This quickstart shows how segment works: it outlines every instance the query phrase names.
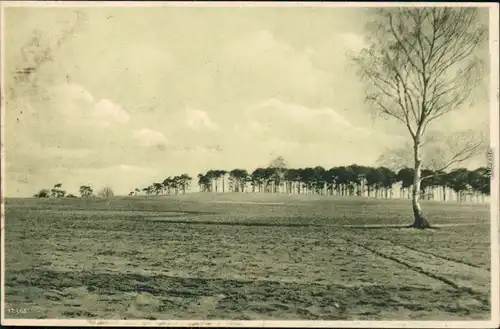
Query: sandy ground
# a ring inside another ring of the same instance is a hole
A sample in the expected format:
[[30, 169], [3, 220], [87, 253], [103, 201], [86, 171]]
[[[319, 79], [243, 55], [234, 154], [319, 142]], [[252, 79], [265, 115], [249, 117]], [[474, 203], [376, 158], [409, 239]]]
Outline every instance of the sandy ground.
[[16, 316], [29, 318], [168, 319], [299, 319], [372, 320], [393, 319], [450, 320], [489, 319], [489, 300], [489, 243], [488, 208], [427, 204], [425, 209], [440, 228], [426, 231], [392, 227], [404, 223], [411, 205], [393, 202], [388, 207], [378, 200], [358, 201], [335, 200], [311, 202], [265, 205], [228, 202], [220, 203], [196, 202], [162, 198], [129, 198], [105, 203], [97, 201], [83, 204], [76, 200], [49, 202], [26, 200], [7, 201], [6, 210], [6, 275], [5, 280], [6, 308], [27, 308], [27, 314]]

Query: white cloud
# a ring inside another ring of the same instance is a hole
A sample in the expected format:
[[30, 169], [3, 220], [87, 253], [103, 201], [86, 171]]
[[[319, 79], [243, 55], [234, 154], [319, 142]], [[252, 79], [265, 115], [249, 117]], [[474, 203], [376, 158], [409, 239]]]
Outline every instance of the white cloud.
[[[360, 80], [356, 76], [356, 72], [350, 57], [364, 48], [366, 45], [363, 35], [351, 32], [340, 32], [328, 34], [316, 45], [314, 49], [306, 49], [307, 58], [317, 66], [327, 72], [331, 72], [330, 79], [330, 89], [333, 83], [344, 89], [352, 82], [348, 79]], [[335, 76], [342, 76], [341, 80]]]
[[235, 126], [235, 132], [250, 141], [254, 138], [273, 138], [304, 143], [310, 143], [323, 142], [328, 139], [348, 139], [353, 136], [361, 134], [355, 126], [347, 118], [330, 108], [309, 108], [299, 104], [288, 102], [284, 102], [278, 99], [268, 99], [247, 108], [241, 122]]
[[130, 120], [130, 116], [128, 112], [119, 105], [108, 99], [103, 99], [96, 101], [90, 92], [83, 86], [73, 83], [68, 83], [56, 87], [49, 91], [51, 97], [54, 101], [51, 105], [58, 108], [52, 109], [59, 114], [66, 116], [66, 120], [78, 121], [85, 120], [92, 125], [109, 126], [116, 123], [125, 123]]
[[275, 138], [270, 138], [264, 143], [266, 143], [266, 147], [273, 153], [277, 154], [286, 154], [294, 151], [301, 150], [305, 147], [301, 143], [292, 141]]
[[130, 119], [130, 115], [120, 106], [107, 99], [102, 99], [94, 105], [92, 109], [92, 114], [96, 117], [100, 119], [108, 125], [113, 122], [120, 123], [127, 123]]
[[350, 50], [355, 51], [359, 51], [363, 49], [366, 45], [366, 43], [363, 36], [362, 35], [350, 32], [343, 32], [338, 34], [338, 37], [340, 41], [345, 45], [343, 46], [347, 48]]
[[186, 125], [192, 129], [198, 130], [203, 129], [215, 130], [219, 128], [217, 124], [212, 121], [207, 113], [204, 111], [196, 109], [188, 108], [186, 111]]
[[398, 141], [397, 137], [390, 136], [382, 131], [370, 129], [370, 127], [359, 126], [334, 109], [326, 107], [311, 108], [297, 103], [287, 102], [275, 98], [259, 102], [247, 108], [244, 115], [242, 115], [239, 122], [235, 124], [232, 132], [236, 143], [241, 143], [239, 147], [245, 149], [249, 149], [242, 145], [257, 149], [258, 157], [262, 158], [272, 154], [279, 154], [297, 164], [305, 165], [312, 160], [331, 165], [345, 159], [352, 161], [362, 153], [366, 156], [364, 161], [369, 161], [369, 158], [376, 158], [384, 148]]
[[239, 134], [245, 137], [247, 137], [251, 138], [256, 135], [260, 135], [269, 132], [270, 126], [269, 128], [269, 124], [262, 122], [256, 121], [258, 120], [248, 119], [250, 120], [242, 125], [237, 123], [234, 127], [234, 132]]
[[292, 92], [300, 94], [313, 94], [323, 87], [327, 77], [325, 73], [315, 67], [308, 57], [315, 49], [309, 48], [302, 50], [294, 48], [287, 43], [278, 39], [270, 32], [266, 30], [258, 30], [249, 34], [243, 35], [225, 48], [224, 51], [226, 59], [225, 66], [231, 65], [232, 75], [238, 74], [244, 77], [243, 81], [247, 81], [253, 84], [258, 84], [260, 88], [266, 88], [271, 92]]
[[125, 52], [121, 51], [121, 55], [123, 62], [129, 70], [132, 69], [139, 75], [146, 75], [155, 73], [159, 70], [165, 70], [171, 67], [173, 63], [173, 58], [166, 52], [158, 49], [157, 45], [145, 44], [132, 44], [130, 51]]
[[68, 99], [76, 101], [83, 101], [90, 104], [94, 102], [94, 99], [91, 93], [87, 89], [80, 85], [73, 83], [66, 84], [60, 85], [54, 88], [60, 95], [64, 95]]
[[[254, 110], [257, 110], [261, 114], [265, 116], [267, 112], [269, 115], [277, 114], [282, 117], [288, 117], [289, 119], [305, 125], [308, 124], [330, 124], [333, 126], [341, 126], [349, 128], [353, 126], [346, 118], [339, 114], [335, 110], [328, 108], [311, 109], [301, 105], [289, 103], [285, 103], [277, 99], [271, 99], [260, 103]], [[253, 123], [254, 127], [255, 123]]]
[[[40, 147], [39, 151], [37, 152], [37, 156], [41, 158], [48, 158], [52, 159], [57, 158], [64, 158], [74, 160], [76, 160], [88, 157], [92, 151], [89, 149], [73, 149], [69, 148], [51, 147]], [[31, 152], [33, 152], [33, 149], [36, 144], [30, 144]]]
[[[151, 168], [142, 167], [133, 165], [123, 164], [119, 164], [121, 165], [116, 166], [116, 170], [117, 169], [124, 171], [141, 172], [150, 172], [154, 170]], [[114, 166], [113, 168], [115, 168]]]
[[179, 153], [192, 154], [198, 154], [196, 155], [213, 153], [222, 152], [222, 148], [218, 145], [197, 145], [199, 146], [189, 147], [185, 147], [177, 148], [175, 151]]
[[134, 131], [133, 137], [138, 141], [139, 145], [146, 147], [162, 146], [166, 146], [167, 141], [163, 133], [147, 128], [142, 128], [142, 129]]
[[[25, 144], [29, 145], [34, 141], [39, 141], [42, 147], [52, 154], [59, 154], [55, 148], [64, 149], [91, 149], [102, 148], [112, 144], [117, 145], [123, 142], [130, 134], [128, 123], [131, 115], [119, 105], [107, 99], [96, 100], [92, 93], [83, 86], [75, 83], [65, 83], [40, 89], [40, 97], [30, 99], [25, 102], [16, 102], [19, 107], [20, 120], [17, 128], [10, 131], [8, 142], [10, 147], [16, 144]], [[16, 124], [16, 114], [9, 117], [13, 124], [9, 126], [13, 128]], [[66, 152], [65, 157], [70, 155]]]
[[[258, 54], [263, 57], [265, 56], [270, 57], [276, 55], [276, 51], [283, 53], [292, 52], [291, 48], [285, 43], [277, 41], [274, 37], [272, 33], [266, 30], [258, 30], [241, 38], [239, 44], [233, 44], [228, 47], [227, 50], [229, 54], [235, 57], [246, 57], [250, 59], [253, 55]], [[243, 43], [244, 47], [241, 47]]]

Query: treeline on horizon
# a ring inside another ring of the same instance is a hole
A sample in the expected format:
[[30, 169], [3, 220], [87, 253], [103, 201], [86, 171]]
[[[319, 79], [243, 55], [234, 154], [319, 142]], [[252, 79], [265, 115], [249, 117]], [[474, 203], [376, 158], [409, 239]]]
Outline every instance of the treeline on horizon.
[[[63, 188], [62, 183], [56, 183], [51, 189], [45, 188], [38, 191], [33, 197], [40, 198], [77, 198], [76, 194], [68, 193]], [[98, 191], [97, 195], [94, 194], [94, 190], [91, 186], [85, 185], [80, 185], [79, 191], [80, 197], [86, 199], [91, 198], [96, 196], [102, 198], [108, 198], [114, 196], [114, 193], [111, 187], [107, 186]]]
[[[414, 169], [405, 167], [396, 172], [386, 167], [372, 167], [353, 164], [349, 166], [342, 166], [326, 169], [321, 166], [301, 168], [287, 168], [283, 157], [277, 157], [268, 167], [255, 169], [251, 174], [246, 169], [218, 170], [214, 169], [197, 175], [197, 184], [200, 192], [241, 192], [299, 194], [335, 195], [340, 196], [363, 196], [379, 198], [410, 198], [414, 177]], [[449, 192], [455, 193], [457, 201], [463, 201], [466, 196], [475, 197], [476, 201], [490, 195], [490, 170], [486, 167], [480, 167], [474, 170], [460, 168], [447, 172], [442, 171], [436, 172], [426, 169], [422, 170], [421, 199], [446, 201], [450, 198]], [[172, 194], [185, 193], [193, 179], [186, 174], [179, 176], [169, 177], [162, 182], [154, 183], [145, 188], [132, 191], [128, 195], [138, 195], [142, 190], [146, 195], [155, 194]], [[394, 188], [397, 183], [401, 187], [394, 192]]]
[[[326, 195], [335, 196], [360, 196], [380, 198], [410, 198], [414, 177], [414, 169], [406, 167], [396, 171], [383, 166], [378, 167], [362, 166], [355, 164], [327, 169], [321, 166], [298, 168], [287, 168], [283, 157], [278, 157], [267, 167], [257, 168], [251, 173], [244, 169], [220, 170], [211, 170], [197, 175], [197, 184], [200, 192], [243, 192], [266, 193]], [[471, 201], [475, 198], [475, 202], [484, 201], [485, 196], [490, 196], [491, 173], [488, 167], [480, 167], [474, 170], [460, 168], [446, 172], [436, 172], [426, 169], [422, 170], [421, 199], [447, 201], [452, 199], [453, 192], [457, 201], [466, 201], [467, 195]], [[170, 176], [161, 182], [155, 182], [143, 188], [136, 188], [127, 195], [131, 196], [147, 195], [170, 195], [185, 194], [191, 187], [193, 178], [186, 174], [176, 176]], [[51, 191], [43, 190], [37, 193], [34, 197], [64, 197], [65, 193], [60, 190], [60, 184], [56, 184]], [[92, 188], [88, 186], [81, 186], [79, 191], [82, 198], [94, 197]], [[107, 197], [115, 195], [110, 187], [106, 187], [97, 194], [101, 197]], [[70, 193], [65, 197], [76, 197]]]
[[[269, 167], [256, 169], [250, 173], [243, 169], [234, 169], [230, 171], [220, 170], [210, 170], [203, 174], [198, 174], [198, 185], [201, 192], [250, 192], [301, 194], [333, 195], [340, 196], [363, 196], [379, 198], [410, 198], [414, 175], [414, 169], [405, 167], [397, 172], [385, 167], [367, 167], [354, 164], [349, 166], [343, 166], [326, 169], [320, 166], [313, 167], [281, 169]], [[443, 172], [437, 173], [430, 170], [422, 170], [422, 177], [432, 176], [423, 180], [421, 184], [421, 199], [447, 201], [447, 191], [452, 190], [456, 195], [456, 200], [461, 201], [467, 196], [475, 196], [477, 201], [482, 198], [490, 195], [490, 176], [488, 168], [481, 167], [471, 171], [465, 168], [459, 168], [447, 173]], [[394, 193], [395, 184], [400, 184], [399, 193]]]

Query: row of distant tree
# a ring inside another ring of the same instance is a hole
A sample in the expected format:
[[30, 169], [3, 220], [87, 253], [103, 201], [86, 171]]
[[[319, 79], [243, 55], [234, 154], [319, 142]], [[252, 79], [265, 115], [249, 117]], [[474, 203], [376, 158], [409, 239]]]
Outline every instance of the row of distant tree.
[[[198, 174], [197, 184], [200, 192], [252, 192], [298, 194], [336, 195], [341, 196], [363, 196], [381, 198], [410, 198], [414, 179], [414, 169], [405, 167], [396, 172], [386, 167], [374, 167], [355, 165], [343, 166], [326, 169], [320, 166], [303, 168], [287, 168], [283, 157], [277, 157], [266, 168], [257, 168], [251, 173], [244, 169], [222, 170], [211, 170]], [[449, 172], [435, 172], [431, 170], [422, 170], [422, 179], [420, 195], [422, 199], [447, 201], [453, 198], [459, 202], [468, 199], [482, 200], [490, 194], [490, 170], [486, 167], [481, 167], [474, 170], [463, 168], [456, 169]], [[162, 182], [154, 183], [142, 189], [137, 188], [128, 195], [152, 195], [185, 193], [189, 187], [192, 179], [187, 173], [180, 176], [169, 177]]]
[[148, 186], [144, 188], [135, 188], [133, 191], [129, 192], [129, 196], [135, 195], [136, 196], [142, 192], [143, 192], [147, 195], [155, 194], [156, 195], [173, 194], [177, 194], [181, 193], [185, 194], [188, 189], [190, 188], [192, 179], [188, 174], [181, 174], [183, 175], [171, 177], [171, 175], [161, 182], [155, 182]]
[[[198, 174], [198, 184], [200, 191], [209, 192], [250, 192], [333, 195], [346, 196], [364, 196], [382, 198], [410, 198], [414, 177], [414, 169], [405, 167], [396, 172], [386, 167], [371, 167], [355, 165], [344, 166], [327, 169], [320, 166], [303, 168], [286, 168], [283, 158], [279, 157], [272, 162], [270, 166], [256, 169], [250, 173], [244, 169], [234, 169], [230, 171], [220, 170], [210, 170], [203, 174]], [[435, 172], [431, 170], [423, 170], [422, 175], [421, 192], [421, 199], [436, 199], [445, 201], [450, 198], [449, 192], [455, 193], [457, 201], [462, 201], [468, 196], [477, 200], [482, 199], [490, 194], [490, 170], [484, 166], [473, 170], [462, 168], [456, 169], [449, 172]]]
[[[363, 196], [379, 198], [410, 198], [414, 177], [414, 170], [410, 168], [403, 168], [396, 172], [386, 167], [372, 167], [355, 165], [343, 166], [326, 169], [320, 166], [301, 168], [287, 168], [283, 157], [278, 157], [272, 161], [268, 167], [262, 168], [257, 168], [251, 173], [244, 169], [222, 170], [209, 170], [205, 173], [198, 174], [198, 187], [200, 192], [249, 192], [351, 196]], [[420, 195], [422, 199], [447, 201], [451, 199], [450, 192], [455, 194], [455, 200], [462, 201], [467, 198], [484, 201], [484, 197], [490, 195], [490, 170], [486, 167], [481, 167], [474, 170], [463, 168], [456, 169], [449, 172], [435, 172], [431, 170], [422, 170], [422, 177], [428, 177], [422, 180]], [[128, 195], [157, 195], [186, 193], [190, 188], [192, 179], [189, 175], [183, 174], [179, 176], [171, 176], [160, 182], [156, 182], [142, 189], [136, 188]], [[41, 198], [76, 198], [75, 194], [68, 194], [62, 188], [62, 184], [58, 183], [50, 189], [42, 189], [34, 196]], [[112, 197], [114, 193], [110, 187], [104, 187], [95, 195], [92, 187], [83, 184], [79, 189], [80, 198], [90, 198], [95, 196], [104, 198]]]
[[[59, 183], [54, 185], [51, 189], [42, 189], [37, 192], [33, 197], [42, 198], [77, 198], [75, 194], [68, 193], [62, 188], [62, 184]], [[82, 185], [79, 189], [79, 193], [81, 198], [91, 198], [96, 196], [102, 198], [108, 198], [114, 196], [114, 193], [111, 187], [104, 187], [95, 195], [92, 186]]]

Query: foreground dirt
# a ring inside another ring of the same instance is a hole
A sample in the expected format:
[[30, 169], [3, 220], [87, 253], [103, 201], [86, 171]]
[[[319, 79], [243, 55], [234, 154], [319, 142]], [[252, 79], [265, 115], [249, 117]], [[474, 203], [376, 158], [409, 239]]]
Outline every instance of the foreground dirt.
[[[181, 205], [177, 202], [146, 213], [124, 208], [125, 204], [109, 209], [96, 209], [110, 206], [87, 205], [88, 210], [55, 205], [35, 207], [6, 206], [6, 273], [5, 282], [6, 308], [26, 308], [28, 313], [16, 317], [35, 318], [163, 319], [291, 319], [371, 320], [403, 319], [448, 320], [489, 319], [490, 315], [489, 296], [489, 228], [484, 218], [472, 226], [454, 226], [428, 231], [392, 228], [361, 229], [337, 226], [336, 217], [329, 221], [320, 208], [327, 205], [317, 205], [315, 217], [306, 218], [312, 208], [287, 205], [258, 208], [254, 205], [218, 204], [213, 208], [200, 204]], [[360, 205], [342, 204], [343, 216], [339, 222], [360, 224]], [[393, 223], [398, 223], [403, 214], [393, 214]], [[272, 222], [272, 226], [252, 225]]]

